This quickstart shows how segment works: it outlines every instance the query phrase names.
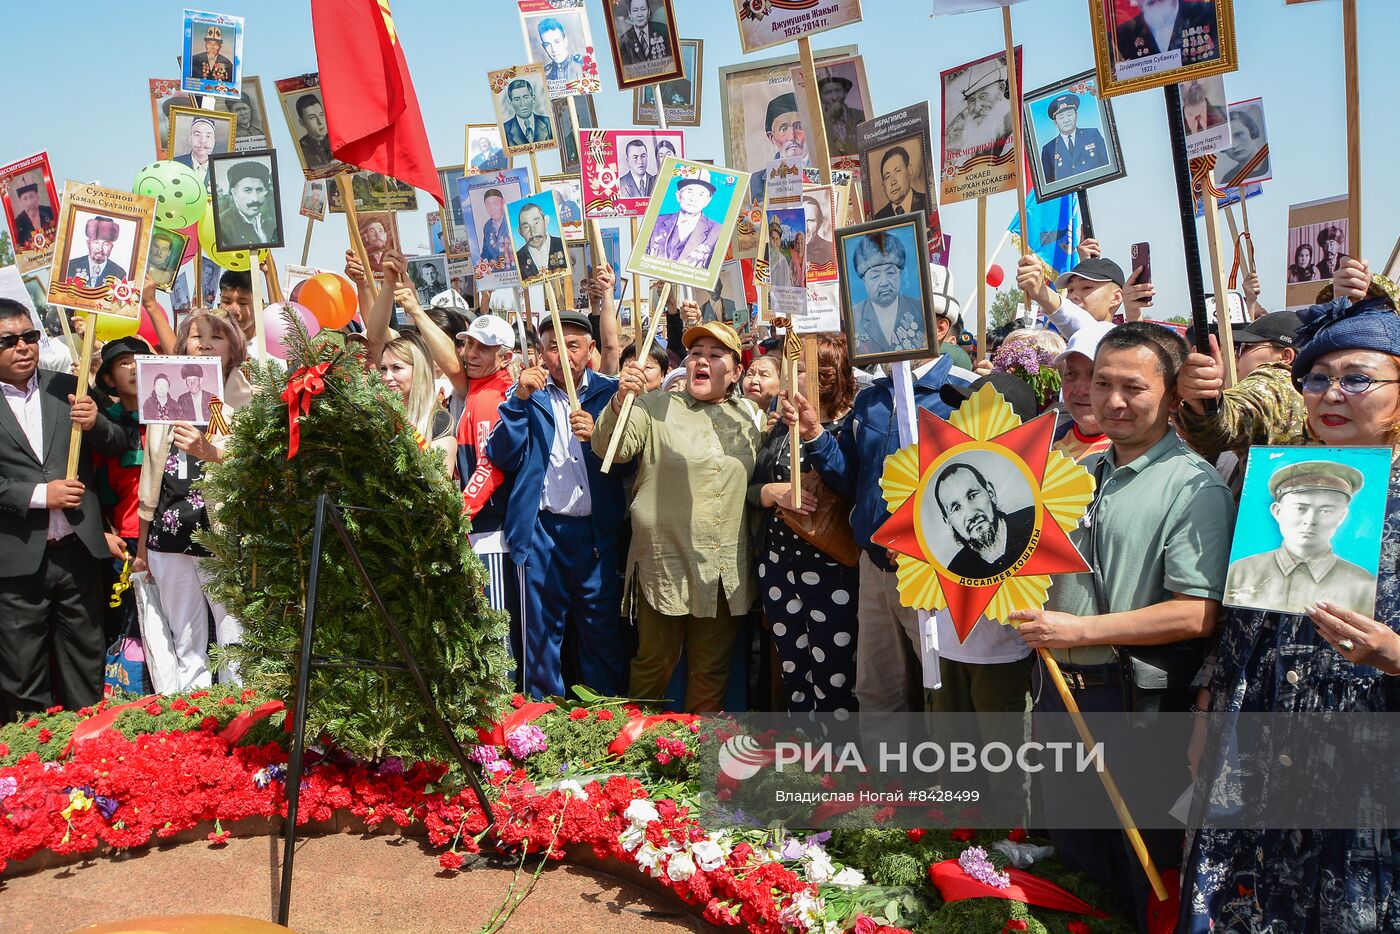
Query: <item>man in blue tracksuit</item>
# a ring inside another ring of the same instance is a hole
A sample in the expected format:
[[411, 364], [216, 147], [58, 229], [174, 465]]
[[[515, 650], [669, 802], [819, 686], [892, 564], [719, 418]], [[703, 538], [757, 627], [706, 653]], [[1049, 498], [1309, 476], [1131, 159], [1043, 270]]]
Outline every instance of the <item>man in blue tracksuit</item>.
[[[923, 711], [922, 656], [917, 612], [900, 604], [894, 565], [883, 547], [872, 543], [872, 536], [890, 517], [879, 484], [886, 458], [900, 448], [891, 378], [880, 378], [856, 396], [850, 417], [836, 434], [824, 431], [809, 402], [799, 398], [801, 433], [809, 460], [829, 486], [853, 504], [850, 519], [857, 543], [861, 546], [855, 693], [862, 712]], [[938, 392], [945, 384], [968, 386], [972, 374], [955, 366], [946, 354], [913, 369], [915, 405], [946, 419], [952, 412]], [[798, 415], [790, 404], [783, 403], [784, 418], [790, 423]]]
[[[566, 676], [608, 696], [625, 694], [630, 656], [628, 634], [620, 617], [618, 534], [627, 510], [622, 481], [627, 471], [600, 472], [601, 462], [588, 444], [596, 417], [614, 396], [618, 380], [587, 369], [594, 343], [588, 317], [574, 312], [559, 313], [562, 343], [548, 318], [541, 320], [541, 365], [526, 369], [500, 409], [500, 419], [487, 444], [488, 459], [515, 481], [506, 511], [505, 532], [511, 558], [522, 570], [525, 586], [521, 632], [511, 635], [526, 694], [537, 697], [563, 695]], [[581, 409], [570, 414], [561, 365], [561, 342], [574, 379]]]

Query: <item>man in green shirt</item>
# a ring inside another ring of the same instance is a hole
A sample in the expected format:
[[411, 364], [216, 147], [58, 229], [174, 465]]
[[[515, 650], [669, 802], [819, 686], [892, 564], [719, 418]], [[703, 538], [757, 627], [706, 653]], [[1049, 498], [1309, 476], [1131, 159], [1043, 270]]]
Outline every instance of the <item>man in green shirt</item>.
[[[1148, 322], [1129, 322], [1105, 334], [1097, 348], [1091, 401], [1095, 416], [1112, 443], [1108, 451], [1084, 461], [1096, 480], [1096, 497], [1072, 539], [1093, 572], [1055, 577], [1044, 610], [1024, 610], [1011, 615], [1023, 638], [1034, 649], [1047, 649], [1056, 658], [1080, 710], [1106, 712], [1134, 709], [1186, 710], [1189, 685], [1202, 656], [1192, 643], [1213, 634], [1223, 591], [1235, 509], [1231, 493], [1209, 465], [1186, 447], [1169, 423], [1178, 402], [1176, 378], [1188, 351], [1184, 340], [1169, 330]], [[1144, 926], [1151, 889], [1121, 831], [1051, 831], [1052, 840], [1069, 865], [1094, 875]], [[1143, 836], [1159, 870], [1179, 865], [1181, 833], [1145, 830]], [[1062, 699], [1041, 666], [1033, 674], [1036, 713], [1063, 713]], [[1049, 814], [1058, 789], [1048, 773], [1041, 782]], [[1178, 760], [1183, 785], [1190, 779], [1183, 747]], [[1159, 771], [1173, 760], [1169, 750], [1153, 767]]]

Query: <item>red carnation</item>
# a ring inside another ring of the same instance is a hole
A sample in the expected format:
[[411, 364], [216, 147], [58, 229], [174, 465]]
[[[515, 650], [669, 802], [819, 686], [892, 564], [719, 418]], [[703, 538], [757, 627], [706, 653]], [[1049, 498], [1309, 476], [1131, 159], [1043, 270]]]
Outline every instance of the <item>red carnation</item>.
[[614, 715], [612, 711], [608, 709], [601, 709], [598, 713], [596, 718], [601, 721], [610, 721], [614, 719]]
[[1002, 930], [1002, 934], [1007, 934], [1007, 932], [1020, 931], [1029, 931], [1029, 925], [1025, 920], [1017, 919], [1008, 919], [1005, 924]]
[[187, 700], [178, 697], [172, 701], [170, 706], [172, 710], [183, 711], [189, 707], [190, 705]]
[[207, 838], [213, 846], [222, 846], [226, 845], [230, 835], [230, 831], [211, 831], [207, 836]]
[[33, 717], [24, 723], [25, 728], [32, 729], [38, 726], [40, 721], [38, 717]]
[[8, 756], [10, 753], [10, 749], [7, 744], [0, 743], [0, 757]]
[[587, 708], [575, 708], [569, 712], [569, 720], [578, 721], [587, 719], [589, 715]]
[[144, 707], [145, 712], [152, 716], [156, 716], [163, 713], [163, 709], [159, 703], [154, 701]]
[[198, 690], [191, 692], [188, 696], [192, 699], [204, 698], [209, 696], [209, 690]]
[[1015, 843], [1022, 843], [1026, 841], [1027, 837], [1027, 832], [1023, 827], [1018, 827], [1008, 831], [1007, 839]]
[[968, 842], [975, 838], [975, 831], [969, 828], [957, 828], [952, 831], [951, 836], [952, 840], [959, 842]]
[[464, 862], [463, 856], [455, 850], [450, 850], [440, 854], [439, 859], [440, 867], [445, 870], [456, 871], [460, 869]]
[[512, 706], [518, 709], [523, 707], [525, 705], [526, 701], [523, 695], [517, 693], [512, 695], [510, 702]]
[[911, 828], [906, 831], [906, 835], [911, 842], [918, 844], [925, 834], [925, 830], [921, 828]]
[[206, 716], [201, 720], [200, 729], [204, 731], [211, 732], [218, 729], [219, 725], [219, 721], [214, 716]]
[[47, 744], [53, 738], [53, 733], [47, 728], [42, 728], [38, 734], [38, 740], [40, 744]]
[[46, 709], [45, 713], [50, 715], [62, 712], [64, 708], [60, 705], [55, 705], [57, 706], [52, 706]]
[[1087, 923], [1080, 921], [1069, 921], [1066, 927], [1068, 934], [1090, 934], [1090, 928]]

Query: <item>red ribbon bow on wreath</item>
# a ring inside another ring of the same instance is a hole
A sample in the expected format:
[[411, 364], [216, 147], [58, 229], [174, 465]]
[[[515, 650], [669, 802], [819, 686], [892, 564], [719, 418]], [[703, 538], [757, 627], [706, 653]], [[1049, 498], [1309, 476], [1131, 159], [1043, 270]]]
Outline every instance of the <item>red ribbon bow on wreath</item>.
[[310, 367], [302, 367], [291, 376], [281, 398], [288, 404], [289, 432], [288, 460], [294, 459], [299, 450], [300, 432], [299, 417], [309, 414], [312, 398], [325, 390], [324, 378], [332, 364], [330, 360]]

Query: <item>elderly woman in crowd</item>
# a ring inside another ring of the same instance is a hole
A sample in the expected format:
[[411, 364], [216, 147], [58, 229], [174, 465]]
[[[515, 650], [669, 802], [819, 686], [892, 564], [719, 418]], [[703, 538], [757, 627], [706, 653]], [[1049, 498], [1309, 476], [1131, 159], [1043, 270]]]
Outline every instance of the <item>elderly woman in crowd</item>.
[[[238, 642], [242, 631], [239, 621], [228, 615], [222, 604], [211, 603], [203, 593], [207, 576], [202, 563], [211, 554], [193, 539], [196, 533], [209, 528], [209, 509], [197, 486], [203, 475], [205, 464], [222, 462], [224, 436], [211, 440], [203, 426], [186, 423], [148, 425], [139, 486], [139, 543], [132, 571], [148, 570], [159, 591], [175, 658], [167, 661], [178, 682], [169, 691], [186, 691], [211, 685], [208, 655], [208, 619], [212, 613], [216, 638], [221, 646]], [[247, 355], [244, 336], [231, 317], [199, 309], [184, 319], [176, 335], [176, 345], [185, 355], [220, 358], [225, 381], [220, 393], [221, 415], [226, 422], [251, 398], [252, 388], [240, 369]]]
[[[758, 553], [759, 590], [780, 664], [781, 677], [788, 711], [852, 712], [858, 708], [854, 694], [857, 625], [856, 612], [859, 577], [858, 550], [847, 518], [851, 507], [825, 486], [803, 456], [802, 502], [794, 502], [791, 479], [790, 432], [781, 422], [770, 432], [760, 452], [748, 504], [763, 511]], [[848, 416], [857, 391], [844, 334], [817, 336], [822, 426], [827, 431], [839, 431]], [[820, 543], [802, 532], [813, 527], [802, 520], [812, 514], [819, 502], [842, 519]]]
[[[1189, 845], [1183, 870], [1180, 930], [1371, 931], [1400, 929], [1400, 834], [1381, 819], [1356, 829], [1215, 829], [1208, 810]], [[1281, 712], [1390, 713], [1400, 711], [1400, 683], [1386, 675], [1400, 674], [1400, 517], [1400, 469], [1392, 468], [1383, 523], [1375, 610], [1365, 615], [1323, 600], [1293, 613], [1231, 608], [1222, 628], [1217, 665], [1196, 706], [1224, 714]], [[1390, 298], [1366, 294], [1367, 278], [1337, 276], [1335, 301], [1305, 309], [1292, 376], [1305, 401], [1309, 435], [1325, 446], [1377, 446], [1395, 449], [1400, 437], [1400, 320]], [[1258, 824], [1267, 825], [1262, 807], [1281, 794], [1269, 784], [1297, 772], [1317, 779], [1342, 766], [1322, 763], [1318, 747], [1303, 745], [1288, 755], [1241, 761], [1224, 742], [1210, 743], [1197, 768], [1197, 806], [1219, 806], [1222, 790], [1245, 812], [1232, 820], [1237, 827], [1257, 811]], [[1342, 801], [1359, 801], [1369, 796], [1367, 768], [1338, 774], [1351, 782]], [[1375, 769], [1394, 769], [1393, 762], [1375, 762]], [[1298, 572], [1321, 573], [1300, 562]], [[1342, 489], [1333, 498], [1350, 496]]]
[[[637, 462], [638, 475], [632, 509], [633, 537], [627, 560], [626, 604], [635, 608], [640, 646], [631, 666], [629, 693], [636, 698], [662, 698], [684, 647], [688, 662], [685, 707], [689, 712], [721, 710], [734, 641], [742, 620], [754, 601], [752, 558], [745, 526], [747, 492], [761, 440], [761, 412], [739, 393], [741, 344], [735, 330], [724, 322], [711, 322], [688, 329], [684, 334], [686, 387], [683, 392], [647, 391], [647, 376], [634, 359], [622, 372], [618, 393], [598, 421], [590, 444], [603, 457], [615, 431], [622, 431], [615, 460]], [[626, 424], [616, 424], [625, 396], [637, 397]]]
[[773, 402], [777, 397], [781, 388], [780, 357], [772, 354], [757, 357], [752, 361], [746, 371], [741, 384], [744, 395], [755, 403], [763, 413], [771, 412]]

